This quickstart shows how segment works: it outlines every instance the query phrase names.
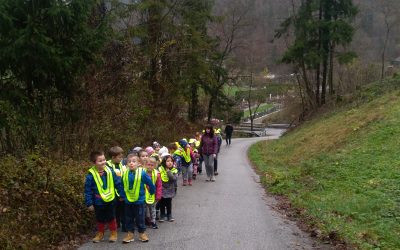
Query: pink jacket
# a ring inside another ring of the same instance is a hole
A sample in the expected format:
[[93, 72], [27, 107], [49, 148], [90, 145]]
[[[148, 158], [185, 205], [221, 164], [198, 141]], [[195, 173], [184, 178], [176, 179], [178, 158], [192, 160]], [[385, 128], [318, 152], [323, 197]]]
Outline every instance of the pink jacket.
[[[157, 174], [157, 179], [155, 184], [156, 188], [155, 197], [157, 201], [160, 200], [161, 200], [162, 196], [162, 185], [161, 176], [159, 172]], [[147, 172], [147, 174], [152, 180], [152, 174]]]

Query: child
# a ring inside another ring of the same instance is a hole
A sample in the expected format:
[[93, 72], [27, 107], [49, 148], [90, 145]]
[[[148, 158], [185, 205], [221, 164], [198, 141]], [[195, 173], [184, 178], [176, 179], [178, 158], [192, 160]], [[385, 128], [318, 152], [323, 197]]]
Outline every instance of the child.
[[[197, 150], [199, 151], [201, 141], [201, 137], [202, 137], [200, 132], [196, 132], [195, 137], [196, 140], [195, 145]], [[201, 154], [199, 154], [198, 169], [197, 171], [201, 176], [202, 172], [202, 168], [203, 158]]]
[[178, 172], [178, 176], [179, 175], [181, 171], [180, 166], [180, 157], [174, 153], [177, 152], [178, 148], [177, 144], [179, 143], [175, 142], [168, 145], [168, 151], [171, 156], [172, 154], [172, 156], [174, 160], [174, 167], [177, 168]]
[[85, 201], [86, 205], [90, 211], [95, 211], [97, 226], [97, 232], [95, 237], [92, 242], [96, 243], [100, 242], [104, 237], [105, 226], [108, 224], [111, 234], [109, 238], [109, 242], [115, 242], [117, 239], [117, 225], [114, 212], [115, 206], [114, 199], [115, 201], [115, 188], [121, 194], [121, 198], [124, 199], [123, 189], [120, 178], [117, 177], [114, 171], [106, 166], [106, 160], [103, 151], [95, 151], [90, 154], [90, 159], [95, 165], [90, 168], [86, 178], [84, 191]]
[[161, 149], [161, 144], [156, 141], [154, 141], [153, 144], [153, 148], [155, 151], [155, 153], [159, 154], [159, 150]]
[[[111, 160], [107, 161], [106, 166], [112, 169], [113, 169], [116, 174], [120, 179], [121, 177], [123, 172], [126, 170], [126, 166], [122, 164], [123, 156], [123, 152], [124, 152], [122, 148], [118, 146], [113, 146], [115, 147], [110, 148], [109, 153]], [[120, 196], [118, 192], [115, 194], [117, 195], [117, 199], [115, 200], [116, 206], [116, 216], [117, 228], [122, 227], [122, 232], [126, 232], [125, 222], [124, 207], [124, 201], [120, 199]]]
[[148, 146], [150, 147], [148, 147], [144, 150], [147, 152], [148, 156], [149, 157], [153, 157], [157, 159], [158, 160], [159, 160], [159, 156], [158, 153], [153, 149], [155, 148]]
[[181, 169], [183, 181], [183, 186], [187, 185], [192, 186], [193, 169], [192, 158], [190, 152], [190, 147], [186, 140], [183, 139], [179, 141], [179, 145], [180, 147], [174, 153], [175, 156], [177, 156], [176, 160], [178, 168], [179, 169]]
[[139, 161], [141, 166], [143, 167], [147, 165], [149, 158], [149, 156], [147, 152], [145, 152], [147, 151], [143, 149], [139, 151], [138, 150]]
[[139, 233], [139, 240], [143, 242], [148, 242], [149, 240], [145, 232], [146, 228], [145, 223], [145, 185], [148, 185], [149, 192], [152, 196], [155, 192], [155, 187], [151, 180], [144, 169], [140, 165], [139, 158], [136, 154], [131, 154], [127, 156], [127, 165], [129, 169], [124, 173], [122, 178], [123, 184], [123, 188], [125, 204], [125, 216], [126, 228], [128, 232], [123, 240], [123, 243], [129, 243], [134, 241], [134, 223], [135, 223]]
[[219, 128], [215, 130], [215, 136], [217, 137], [218, 147], [216, 157], [214, 159], [214, 175], [217, 176], [218, 174], [218, 154], [219, 154], [222, 142], [221, 129], [219, 129]]
[[197, 176], [198, 170], [199, 161], [200, 155], [196, 147], [196, 139], [191, 139], [189, 140], [190, 146], [193, 162], [193, 179], [195, 180]]
[[146, 168], [148, 176], [151, 178], [152, 182], [156, 187], [156, 193], [152, 196], [148, 191], [148, 189], [146, 189], [146, 202], [147, 212], [148, 212], [151, 223], [152, 228], [154, 229], [158, 229], [158, 227], [156, 223], [156, 203], [161, 199], [162, 191], [162, 183], [160, 173], [156, 170], [158, 165], [158, 160], [153, 157], [150, 157], [147, 165]]
[[172, 216], [172, 199], [176, 194], [176, 189], [175, 189], [177, 178], [177, 169], [173, 167], [174, 165], [174, 158], [170, 155], [164, 156], [161, 164], [159, 170], [162, 182], [162, 197], [159, 203], [160, 205], [160, 213], [161, 213], [159, 222], [163, 222], [167, 220], [173, 223], [174, 219]]

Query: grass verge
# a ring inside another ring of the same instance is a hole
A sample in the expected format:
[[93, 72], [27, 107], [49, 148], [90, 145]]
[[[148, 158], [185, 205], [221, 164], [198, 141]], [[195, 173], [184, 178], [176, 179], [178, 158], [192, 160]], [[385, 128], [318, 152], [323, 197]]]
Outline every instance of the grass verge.
[[[261, 104], [257, 110], [257, 113], [266, 111], [273, 107], [273, 104], [265, 103], [263, 104]], [[243, 113], [243, 118], [247, 118], [250, 117], [250, 112], [247, 108]], [[252, 108], [253, 113], [254, 111], [254, 109], [256, 108]]]
[[249, 157], [262, 173], [262, 181], [269, 191], [275, 194], [284, 195], [288, 198], [292, 206], [300, 211], [300, 217], [307, 218], [307, 222], [311, 228], [317, 228], [321, 237], [344, 241], [350, 245], [360, 249], [400, 249], [400, 97], [400, 92], [397, 86], [386, 93], [383, 87], [374, 85], [365, 91], [360, 98], [363, 102], [322, 116], [306, 123], [277, 141], [261, 142], [250, 147]]

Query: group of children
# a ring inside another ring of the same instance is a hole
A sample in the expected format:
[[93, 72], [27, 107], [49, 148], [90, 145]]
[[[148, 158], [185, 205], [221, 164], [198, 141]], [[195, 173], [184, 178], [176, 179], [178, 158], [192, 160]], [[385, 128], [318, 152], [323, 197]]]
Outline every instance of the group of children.
[[[188, 141], [183, 139], [164, 147], [155, 141], [152, 146], [144, 148], [136, 147], [129, 151], [125, 159], [123, 149], [118, 146], [112, 147], [109, 151], [110, 160], [106, 161], [104, 151], [95, 151], [90, 154], [90, 160], [94, 163], [86, 177], [84, 194], [86, 206], [90, 210], [95, 212], [97, 227], [97, 232], [93, 240], [94, 244], [104, 239], [105, 226], [111, 231], [109, 242], [117, 242], [117, 228], [121, 226], [121, 231], [126, 233], [122, 243], [128, 243], [134, 241], [135, 228], [139, 234], [139, 240], [148, 243], [149, 239], [145, 232], [147, 226], [158, 229], [157, 222], [174, 221], [172, 214], [172, 200], [177, 192], [177, 176], [182, 175], [182, 186], [192, 186], [198, 174], [202, 174], [201, 134], [196, 132], [196, 137]], [[218, 149], [223, 139], [219, 134]], [[214, 164], [214, 172], [217, 176], [217, 164]], [[216, 135], [221, 133], [216, 130]], [[213, 162], [217, 162], [217, 156]]]

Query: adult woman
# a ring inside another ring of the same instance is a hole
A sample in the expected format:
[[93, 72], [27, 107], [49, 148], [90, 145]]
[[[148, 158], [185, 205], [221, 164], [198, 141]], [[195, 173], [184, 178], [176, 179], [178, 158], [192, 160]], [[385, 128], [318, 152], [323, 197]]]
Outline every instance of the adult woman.
[[206, 125], [204, 135], [201, 137], [201, 141], [199, 149], [199, 153], [202, 155], [206, 170], [207, 176], [207, 177], [206, 181], [210, 181], [214, 182], [215, 181], [214, 170], [214, 159], [216, 156], [218, 149], [218, 143], [217, 138], [214, 134], [214, 130], [212, 125]]

